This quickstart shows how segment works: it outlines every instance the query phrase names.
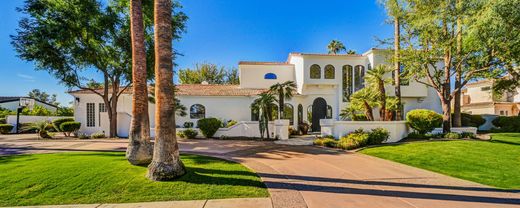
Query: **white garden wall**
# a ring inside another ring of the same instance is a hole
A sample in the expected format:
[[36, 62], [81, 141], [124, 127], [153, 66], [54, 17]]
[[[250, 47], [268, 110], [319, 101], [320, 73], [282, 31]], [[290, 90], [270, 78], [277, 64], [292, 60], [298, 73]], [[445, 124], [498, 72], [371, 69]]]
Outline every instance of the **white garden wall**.
[[409, 131], [405, 121], [335, 121], [331, 119], [320, 119], [321, 129], [321, 133], [323, 136], [328, 135], [332, 135], [336, 138], [340, 138], [345, 135], [354, 131], [360, 128], [367, 131], [380, 127], [388, 130], [390, 134], [390, 138], [385, 143], [390, 143], [397, 142], [406, 137]]
[[[223, 137], [234, 138], [260, 138], [259, 123], [258, 121], [241, 121], [236, 124], [228, 128], [221, 128], [215, 133], [214, 137], [217, 138]], [[289, 120], [277, 120], [273, 122], [269, 122], [269, 132], [271, 138], [287, 139], [289, 138], [289, 134], [288, 130], [289, 126]], [[198, 138], [203, 138], [202, 134], [198, 128], [192, 128], [199, 132]], [[186, 128], [177, 128], [177, 131], [182, 131], [186, 130]]]

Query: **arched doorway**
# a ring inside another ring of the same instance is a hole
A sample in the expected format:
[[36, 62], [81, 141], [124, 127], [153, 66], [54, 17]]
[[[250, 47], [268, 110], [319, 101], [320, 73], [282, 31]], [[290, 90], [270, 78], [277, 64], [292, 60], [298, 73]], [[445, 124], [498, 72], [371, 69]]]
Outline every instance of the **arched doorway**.
[[320, 119], [325, 119], [327, 116], [327, 104], [326, 100], [320, 97], [314, 100], [312, 107], [312, 123], [311, 128], [313, 132], [321, 132]]
[[297, 117], [298, 121], [297, 125], [302, 124], [303, 122], [303, 107], [300, 103], [298, 106], [297, 112], [298, 110]]

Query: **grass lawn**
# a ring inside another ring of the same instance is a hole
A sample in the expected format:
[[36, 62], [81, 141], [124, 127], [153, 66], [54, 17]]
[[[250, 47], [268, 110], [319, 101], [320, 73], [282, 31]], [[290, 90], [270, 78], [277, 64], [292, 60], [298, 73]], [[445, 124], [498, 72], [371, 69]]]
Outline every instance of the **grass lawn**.
[[493, 134], [493, 141], [445, 141], [417, 142], [368, 148], [361, 151], [362, 153], [382, 158], [448, 175], [504, 189], [520, 189], [520, 133], [502, 133], [500, 134]]
[[240, 164], [209, 157], [193, 155], [182, 155], [182, 160], [186, 166], [188, 173], [174, 182], [153, 182], [145, 178], [146, 167], [138, 167], [130, 165], [125, 159], [123, 152], [90, 152], [88, 153], [63, 153], [10, 156], [0, 157], [0, 206], [42, 205], [59, 204], [117, 203], [178, 200], [191, 200], [248, 197], [265, 197], [269, 196], [267, 189], [256, 174]]

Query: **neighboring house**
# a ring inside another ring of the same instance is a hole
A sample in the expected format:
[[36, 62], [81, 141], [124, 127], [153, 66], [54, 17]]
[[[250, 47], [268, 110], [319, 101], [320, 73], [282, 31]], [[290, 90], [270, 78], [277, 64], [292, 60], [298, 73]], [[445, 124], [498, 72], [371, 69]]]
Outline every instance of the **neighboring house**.
[[467, 84], [466, 87], [462, 92], [462, 102], [461, 106], [463, 112], [471, 114], [488, 115], [511, 116], [515, 116], [519, 114], [520, 110], [520, 89], [518, 88], [508, 92], [506, 92], [501, 95], [499, 95], [493, 92], [494, 80], [483, 80]]
[[[320, 131], [320, 119], [331, 119], [340, 120], [341, 110], [348, 106], [350, 97], [352, 93], [364, 87], [364, 78], [366, 71], [375, 66], [386, 64], [391, 58], [392, 51], [378, 49], [372, 49], [362, 55], [340, 55], [320, 54], [290, 53], [286, 62], [239, 62], [240, 85], [214, 85], [208, 84], [178, 85], [176, 95], [182, 104], [188, 108], [188, 115], [184, 117], [176, 116], [176, 125], [181, 126], [186, 122], [195, 122], [199, 119], [213, 117], [226, 120], [249, 121], [256, 121], [258, 117], [251, 112], [250, 105], [259, 93], [266, 91], [272, 84], [293, 81], [297, 84], [297, 94], [290, 100], [286, 101], [285, 113], [291, 115], [290, 124], [294, 125], [303, 122], [307, 122], [312, 125], [312, 131]], [[69, 93], [75, 97], [74, 110], [76, 120], [82, 123], [81, 131], [88, 134], [99, 132], [108, 131], [108, 119], [105, 106], [100, 96], [86, 90], [77, 90]], [[437, 112], [442, 113], [440, 102], [435, 90], [419, 83], [411, 81], [409, 84], [401, 87], [405, 113], [414, 109], [431, 109]], [[131, 117], [131, 90], [127, 90], [120, 97], [118, 107], [118, 136], [127, 136]], [[149, 104], [151, 127], [154, 128], [154, 104]], [[390, 96], [394, 96], [394, 86], [387, 86], [387, 92]], [[377, 120], [378, 113], [374, 111]], [[389, 72], [388, 77], [393, 76]]]
[[48, 103], [35, 99], [29, 97], [9, 96], [0, 96], [0, 107], [6, 109], [13, 111], [16, 111], [20, 106], [25, 105], [29, 108], [31, 109], [36, 105], [42, 106], [52, 112], [56, 112], [58, 106]]

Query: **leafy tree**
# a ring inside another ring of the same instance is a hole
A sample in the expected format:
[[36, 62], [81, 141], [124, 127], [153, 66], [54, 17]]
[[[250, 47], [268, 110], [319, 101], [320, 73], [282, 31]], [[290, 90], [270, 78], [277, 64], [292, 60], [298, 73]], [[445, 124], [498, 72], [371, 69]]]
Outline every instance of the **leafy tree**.
[[61, 106], [57, 108], [56, 115], [59, 116], [74, 116], [74, 109], [71, 107], [65, 107]]
[[331, 54], [336, 54], [342, 51], [346, 51], [346, 49], [345, 45], [341, 42], [337, 40], [332, 40], [327, 47], [328, 49], [328, 53]]
[[353, 50], [348, 50], [346, 53], [350, 55], [354, 55], [358, 53], [357, 52]]
[[[70, 88], [76, 88], [89, 91], [101, 97], [107, 108], [110, 126], [109, 136], [113, 137], [117, 136], [117, 102], [121, 93], [131, 85], [131, 61], [130, 26], [128, 8], [128, 1], [120, 0], [110, 0], [107, 5], [97, 0], [27, 0], [23, 7], [17, 9], [26, 16], [20, 20], [16, 35], [11, 36], [13, 45], [21, 59], [34, 62], [37, 70], [47, 71], [64, 85]], [[146, 44], [148, 48], [148, 57], [152, 57], [153, 38], [150, 37], [153, 32], [150, 22], [153, 18], [150, 10], [153, 2], [149, 0], [145, 0], [144, 7], [145, 28]], [[184, 23], [187, 17], [182, 13], [174, 11], [180, 6], [174, 3], [171, 8], [171, 12], [176, 12], [175, 16], [172, 20], [172, 33], [176, 39], [184, 29]], [[98, 80], [90, 79], [95, 74], [102, 78]]]
[[197, 63], [194, 69], [187, 68], [185, 69], [178, 70], [179, 80], [181, 84], [200, 84], [205, 81], [211, 84], [239, 84], [238, 77], [238, 70], [236, 69], [226, 70], [225, 67], [210, 63]]
[[[400, 52], [402, 63], [416, 81], [424, 84], [436, 90], [442, 104], [443, 112], [443, 129], [445, 133], [450, 131], [451, 123], [451, 103], [456, 94], [471, 80], [481, 77], [490, 77], [502, 70], [496, 65], [499, 61], [494, 58], [494, 50], [474, 40], [479, 35], [472, 32], [476, 27], [484, 1], [437, 1], [429, 2], [413, 0], [408, 0], [407, 6], [402, 17], [403, 32], [402, 36], [404, 47]], [[456, 73], [460, 73], [460, 83], [452, 90], [452, 81]]]
[[51, 116], [55, 114], [46, 108], [42, 106], [38, 105], [34, 105], [32, 109], [28, 108], [24, 108], [21, 113], [22, 115], [39, 116]]
[[267, 133], [267, 139], [270, 139], [270, 134], [268, 126], [269, 121], [272, 114], [271, 108], [277, 101], [274, 95], [270, 93], [261, 93], [258, 98], [254, 100], [251, 106], [252, 111], [256, 113], [259, 117], [259, 129], [261, 137], [262, 138], [264, 138], [264, 134]]
[[55, 94], [50, 95], [45, 92], [38, 89], [34, 89], [28, 93], [28, 95], [29, 97], [40, 101], [58, 106], [59, 104], [57, 101], [57, 95]]
[[357, 112], [364, 112], [365, 116], [368, 121], [374, 121], [373, 108], [378, 106], [378, 92], [372, 88], [366, 87], [360, 90], [359, 90], [352, 94], [350, 104], [347, 108], [342, 110], [341, 117], [344, 118], [348, 117], [352, 118]]
[[283, 83], [278, 83], [271, 86], [269, 90], [269, 93], [273, 95], [278, 97], [278, 117], [283, 119], [285, 103], [284, 104], [285, 99], [291, 99], [296, 91], [296, 85], [294, 81], [287, 81]]

